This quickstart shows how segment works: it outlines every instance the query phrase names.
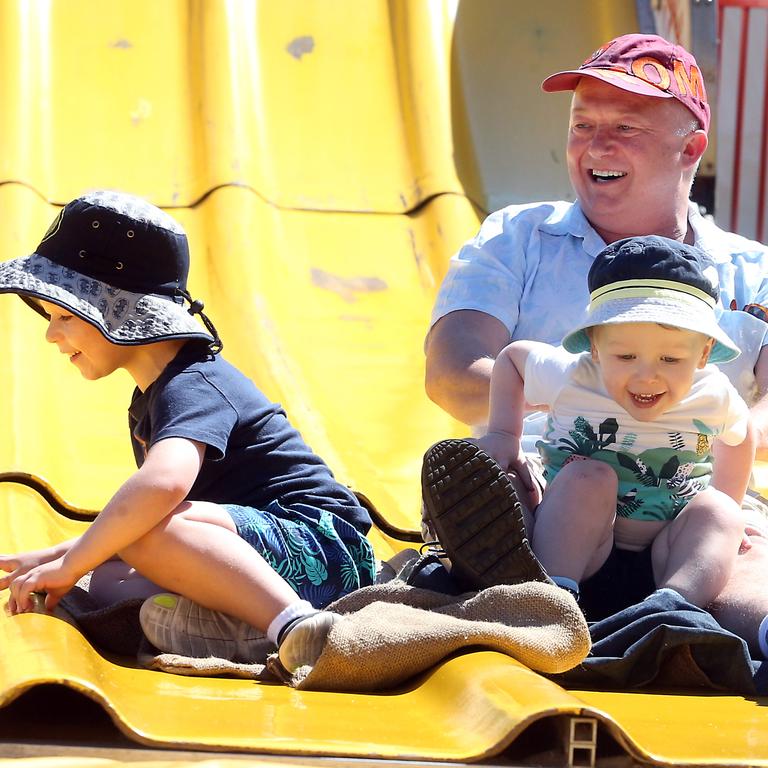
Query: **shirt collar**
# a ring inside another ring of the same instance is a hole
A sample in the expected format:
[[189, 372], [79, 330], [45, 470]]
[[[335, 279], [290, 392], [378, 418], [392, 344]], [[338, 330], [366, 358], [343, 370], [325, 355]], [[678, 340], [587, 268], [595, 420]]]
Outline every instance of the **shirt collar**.
[[711, 221], [702, 216], [696, 203], [689, 200], [688, 220], [694, 235], [694, 245], [703, 251], [716, 263], [725, 263], [730, 262], [730, 250], [722, 244], [721, 230]]
[[559, 211], [554, 211], [540, 226], [541, 231], [556, 236], [571, 236], [583, 239], [583, 247], [590, 257], [594, 258], [607, 245], [594, 229], [584, 214], [578, 201], [574, 201], [562, 215], [558, 216]]
[[[607, 245], [594, 229], [584, 214], [578, 201], [574, 201], [561, 216], [556, 210], [539, 226], [542, 231], [555, 236], [572, 236], [582, 238], [585, 251], [593, 258]], [[694, 235], [694, 245], [701, 249], [716, 263], [724, 263], [729, 261], [728, 251], [722, 247], [719, 229], [710, 221], [702, 216], [696, 203], [689, 200], [688, 207], [688, 220]]]

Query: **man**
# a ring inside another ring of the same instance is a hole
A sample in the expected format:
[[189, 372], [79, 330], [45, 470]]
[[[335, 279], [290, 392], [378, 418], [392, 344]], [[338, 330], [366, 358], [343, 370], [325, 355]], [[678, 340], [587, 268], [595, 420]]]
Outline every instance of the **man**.
[[[577, 200], [510, 206], [487, 217], [476, 237], [455, 254], [437, 298], [426, 344], [426, 391], [433, 400], [459, 420], [476, 427], [487, 420], [490, 375], [495, 357], [511, 340], [527, 339], [559, 344], [564, 334], [585, 316], [588, 301], [586, 277], [595, 255], [607, 244], [626, 237], [656, 234], [699, 246], [717, 265], [723, 306], [765, 303], [768, 296], [768, 248], [722, 230], [701, 216], [688, 195], [707, 142], [710, 115], [702, 75], [691, 53], [658, 37], [633, 34], [620, 37], [599, 48], [579, 69], [556, 73], [543, 82], [544, 91], [573, 90], [567, 145], [568, 172]], [[751, 517], [734, 575], [712, 610], [722, 623], [745, 638], [756, 653], [759, 626], [768, 633], [768, 596], [760, 595], [754, 573], [768, 573], [768, 540], [760, 536], [762, 521]], [[742, 355], [723, 369], [753, 407], [759, 446], [768, 447], [768, 422], [765, 403], [756, 403], [755, 390], [763, 392], [768, 381], [768, 351], [762, 355], [768, 325], [750, 314], [725, 310], [719, 322], [742, 350]], [[533, 415], [527, 419], [526, 433], [540, 434], [543, 418]], [[768, 658], [768, 644], [762, 642], [762, 653]]]

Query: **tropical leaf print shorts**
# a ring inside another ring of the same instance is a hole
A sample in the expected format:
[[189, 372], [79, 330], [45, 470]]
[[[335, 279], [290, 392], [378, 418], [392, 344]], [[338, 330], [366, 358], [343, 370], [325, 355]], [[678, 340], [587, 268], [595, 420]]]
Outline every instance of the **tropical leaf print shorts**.
[[294, 504], [288, 510], [274, 500], [263, 510], [237, 505], [222, 505], [232, 517], [240, 537], [250, 544], [299, 595], [317, 608], [323, 608], [335, 600], [360, 587], [372, 585], [375, 575], [375, 560], [371, 545], [367, 538], [353, 526], [333, 513], [305, 504]]

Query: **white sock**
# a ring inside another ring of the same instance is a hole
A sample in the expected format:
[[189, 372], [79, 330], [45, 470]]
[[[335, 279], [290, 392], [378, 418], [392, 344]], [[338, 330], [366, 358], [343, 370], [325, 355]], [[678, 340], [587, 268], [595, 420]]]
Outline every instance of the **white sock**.
[[307, 600], [300, 600], [290, 604], [279, 613], [270, 623], [266, 633], [268, 638], [273, 644], [278, 645], [278, 640], [284, 628], [296, 619], [318, 612]]
[[759, 647], [764, 659], [768, 660], [768, 615], [766, 615], [761, 622], [758, 632], [758, 641]]

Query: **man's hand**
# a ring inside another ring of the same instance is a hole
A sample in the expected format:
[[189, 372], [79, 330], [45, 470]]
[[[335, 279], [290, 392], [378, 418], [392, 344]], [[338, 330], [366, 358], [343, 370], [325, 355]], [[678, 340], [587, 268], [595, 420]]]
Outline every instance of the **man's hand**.
[[46, 592], [45, 608], [50, 611], [56, 606], [63, 595], [69, 591], [83, 574], [73, 573], [64, 563], [64, 556], [53, 561], [41, 564], [14, 578], [10, 584], [11, 596], [9, 602], [10, 611], [15, 614], [33, 611], [32, 592]]

